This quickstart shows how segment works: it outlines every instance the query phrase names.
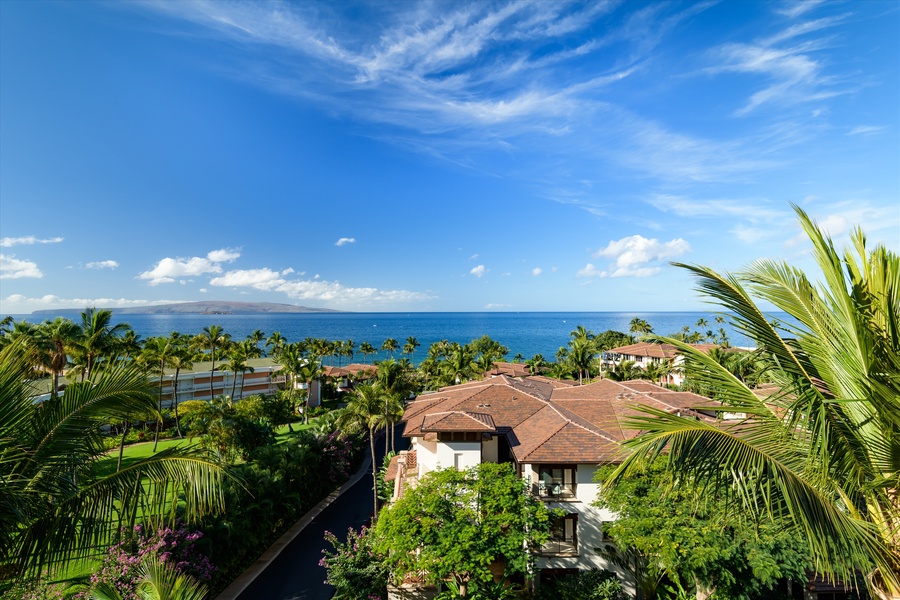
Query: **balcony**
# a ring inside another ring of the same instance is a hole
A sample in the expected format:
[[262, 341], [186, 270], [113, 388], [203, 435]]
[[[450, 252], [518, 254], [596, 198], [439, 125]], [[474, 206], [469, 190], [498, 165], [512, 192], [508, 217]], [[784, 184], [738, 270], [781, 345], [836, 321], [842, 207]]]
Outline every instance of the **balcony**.
[[577, 499], [575, 485], [574, 483], [565, 483], [562, 481], [548, 481], [542, 480], [532, 486], [532, 493], [543, 500], [550, 501], [573, 501]]
[[546, 501], [577, 501], [576, 474], [576, 467], [569, 465], [539, 465], [537, 469], [537, 480], [533, 485], [532, 493]]

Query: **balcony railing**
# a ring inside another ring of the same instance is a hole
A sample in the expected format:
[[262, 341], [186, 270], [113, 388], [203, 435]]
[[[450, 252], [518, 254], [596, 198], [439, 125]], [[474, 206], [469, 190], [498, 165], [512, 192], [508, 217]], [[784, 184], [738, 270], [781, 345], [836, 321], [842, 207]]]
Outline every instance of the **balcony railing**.
[[577, 543], [573, 540], [550, 540], [541, 545], [540, 554], [544, 556], [568, 556], [577, 555]]
[[571, 501], [576, 499], [576, 485], [571, 482], [567, 483], [562, 480], [555, 480], [542, 480], [532, 485], [532, 493], [544, 500], [553, 501]]

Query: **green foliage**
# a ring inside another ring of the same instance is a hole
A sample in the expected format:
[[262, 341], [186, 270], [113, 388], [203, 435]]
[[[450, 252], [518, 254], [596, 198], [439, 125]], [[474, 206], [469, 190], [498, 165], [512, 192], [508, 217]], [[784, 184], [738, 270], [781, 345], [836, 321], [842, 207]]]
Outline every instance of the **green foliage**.
[[247, 458], [252, 451], [275, 441], [274, 428], [263, 418], [262, 403], [257, 399], [251, 399], [246, 408], [243, 407], [245, 400], [233, 405], [221, 399], [217, 399], [210, 403], [206, 403], [198, 410], [191, 412], [184, 418], [192, 436], [200, 435], [202, 446], [215, 453], [220, 459], [230, 462]]
[[230, 467], [234, 478], [225, 485], [225, 511], [220, 515], [206, 519], [202, 524], [211, 559], [220, 569], [210, 586], [214, 592], [221, 590], [306, 512], [347, 478], [359, 462], [363, 445], [362, 439], [342, 436], [336, 433], [326, 437], [318, 437], [307, 431], [301, 431], [280, 444], [263, 446], [252, 452], [248, 462]]
[[560, 578], [554, 581], [541, 585], [534, 600], [626, 600], [621, 584], [614, 573], [605, 570], [591, 569], [591, 570]]
[[319, 564], [327, 570], [326, 582], [336, 588], [334, 598], [341, 600], [366, 600], [383, 599], [387, 597], [387, 586], [389, 578], [389, 568], [383, 555], [376, 550], [374, 531], [363, 527], [359, 533], [350, 527], [345, 541], [341, 542], [334, 533], [325, 531], [325, 540], [332, 544], [333, 550], [322, 550], [324, 555]]
[[[718, 600], [747, 600], [768, 598], [774, 586], [780, 578], [802, 579], [811, 565], [807, 548], [791, 533], [783, 530], [771, 521], [747, 522], [731, 515], [725, 501], [711, 490], [696, 489], [687, 484], [673, 488], [664, 460], [658, 460], [643, 471], [630, 474], [613, 488], [605, 488], [596, 504], [618, 513], [618, 520], [606, 524], [604, 531], [619, 548], [627, 548], [636, 554], [646, 568], [644, 579], [658, 583], [668, 581], [669, 585], [691, 589], [697, 584], [704, 589], [714, 589]], [[602, 482], [614, 471], [613, 465], [598, 470], [597, 479]]]
[[100, 464], [107, 455], [100, 430], [112, 419], [123, 420], [136, 413], [155, 410], [155, 393], [142, 372], [129, 365], [95, 366], [91, 380], [70, 384], [62, 398], [35, 405], [25, 381], [31, 367], [21, 361], [15, 343], [0, 352], [0, 528], [0, 564], [15, 565], [21, 575], [35, 574], [48, 564], [67, 559], [74, 552], [107, 544], [115, 534], [117, 525], [133, 525], [136, 519], [174, 520], [173, 501], [182, 498], [185, 517], [190, 521], [221, 508], [221, 468], [196, 450], [174, 447], [137, 461], [118, 472], [103, 471]]
[[395, 504], [382, 512], [377, 525], [378, 538], [377, 549], [386, 555], [393, 570], [393, 577], [398, 580], [412, 572], [425, 572], [429, 581], [436, 582], [451, 578], [463, 586], [470, 581], [487, 583], [493, 581], [490, 565], [503, 566], [505, 576], [528, 571], [534, 552], [548, 537], [551, 512], [538, 500], [529, 494], [526, 484], [509, 464], [484, 463], [466, 471], [447, 469], [431, 472], [421, 479], [416, 487], [407, 490]]
[[[852, 232], [850, 247], [839, 253], [830, 238], [801, 209], [794, 207], [808, 238], [822, 279], [818, 283], [787, 262], [758, 261], [736, 274], [721, 274], [702, 266], [680, 265], [697, 277], [698, 289], [730, 313], [733, 327], [757, 343], [756, 359], [764, 363], [773, 392], [761, 398], [742, 377], [711, 357], [677, 340], [661, 339], [675, 345], [685, 357], [685, 369], [693, 382], [714, 391], [720, 410], [748, 415], [739, 427], [707, 423], [644, 407], [642, 416], [629, 420], [628, 427], [643, 433], [626, 443], [635, 451], [620, 468], [617, 477], [666, 450], [670, 468], [690, 481], [699, 481], [727, 494], [745, 512], [776, 519], [782, 527], [807, 542], [820, 574], [850, 582], [858, 571], [868, 574], [869, 586], [887, 596], [900, 596], [900, 545], [897, 535], [900, 512], [896, 494], [900, 480], [900, 287], [900, 256], [881, 245], [869, 251], [862, 230]], [[774, 324], [762, 309], [769, 304], [791, 316], [789, 322]]]

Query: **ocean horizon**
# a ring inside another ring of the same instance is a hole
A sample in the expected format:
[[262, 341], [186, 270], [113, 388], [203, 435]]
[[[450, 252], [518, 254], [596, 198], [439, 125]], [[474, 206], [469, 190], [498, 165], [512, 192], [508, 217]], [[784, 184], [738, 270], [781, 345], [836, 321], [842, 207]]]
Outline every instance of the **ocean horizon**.
[[[442, 340], [464, 344], [485, 334], [509, 348], [508, 361], [520, 353], [526, 359], [541, 353], [546, 360], [554, 361], [557, 350], [568, 343], [572, 331], [580, 325], [598, 334], [610, 330], [628, 333], [631, 320], [636, 317], [648, 321], [657, 335], [670, 335], [681, 331], [687, 325], [692, 331], [701, 329], [695, 324], [702, 318], [709, 322], [703, 331], [725, 329], [731, 346], [752, 347], [756, 344], [734, 329], [727, 314], [712, 311], [658, 312], [383, 312], [369, 313], [347, 312], [310, 313], [207, 314], [113, 314], [112, 324], [127, 323], [143, 339], [153, 336], [167, 336], [173, 331], [192, 335], [211, 325], [219, 325], [234, 339], [243, 339], [256, 330], [262, 330], [267, 337], [277, 330], [288, 342], [296, 342], [308, 337], [335, 340], [352, 340], [357, 347], [366, 340], [378, 349], [387, 338], [396, 339], [402, 348], [408, 337], [415, 337], [420, 345], [415, 354], [415, 363], [419, 362], [432, 343]], [[38, 323], [54, 318], [48, 315], [10, 315], [17, 320]], [[384, 359], [388, 354], [381, 352], [368, 356], [368, 361]], [[784, 320], [784, 313], [771, 312], [772, 318]], [[721, 324], [714, 323], [717, 315], [725, 316], [726, 322]], [[353, 361], [362, 361], [358, 352]]]

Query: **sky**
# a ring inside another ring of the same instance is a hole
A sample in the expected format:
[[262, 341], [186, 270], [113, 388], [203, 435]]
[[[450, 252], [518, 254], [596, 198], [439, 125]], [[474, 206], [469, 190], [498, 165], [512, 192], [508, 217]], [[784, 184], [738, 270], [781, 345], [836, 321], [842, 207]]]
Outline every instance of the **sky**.
[[0, 314], [24, 314], [39, 309], [131, 306], [201, 300], [272, 302], [354, 311], [702, 311], [707, 305], [678, 261], [733, 272], [760, 258], [777, 259], [815, 273], [792, 204], [808, 212], [841, 246], [857, 224], [874, 244], [900, 249], [900, 6], [895, 2], [549, 2], [210, 2], [200, 1], [66, 2], [0, 1]]

